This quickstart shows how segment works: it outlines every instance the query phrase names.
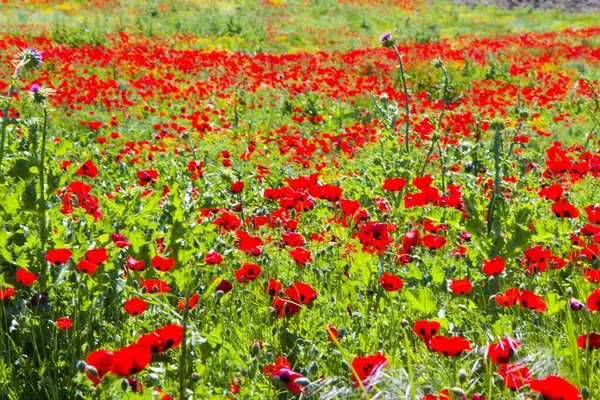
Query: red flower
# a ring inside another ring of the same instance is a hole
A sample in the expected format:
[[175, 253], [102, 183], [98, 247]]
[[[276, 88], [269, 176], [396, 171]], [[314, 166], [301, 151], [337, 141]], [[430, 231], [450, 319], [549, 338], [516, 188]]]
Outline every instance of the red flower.
[[507, 307], [514, 306], [519, 299], [520, 292], [518, 288], [509, 288], [504, 294], [496, 295], [494, 298], [497, 303], [503, 307]]
[[216, 291], [222, 291], [223, 293], [227, 293], [232, 290], [233, 286], [228, 280], [223, 279], [217, 286], [216, 289]]
[[285, 367], [283, 367], [278, 370], [276, 375], [282, 383], [284, 383], [289, 390], [294, 393], [305, 393], [304, 388], [295, 382], [296, 380], [305, 378], [301, 374], [297, 373], [290, 369]]
[[317, 297], [317, 293], [310, 285], [300, 282], [296, 282], [284, 291], [284, 294], [297, 303], [308, 304], [312, 302]]
[[579, 348], [586, 349], [600, 349], [600, 334], [592, 333], [588, 334], [586, 334], [579, 336], [577, 340], [578, 346]]
[[152, 358], [152, 354], [149, 346], [139, 344], [135, 343], [114, 352], [112, 357], [113, 361], [109, 371], [115, 375], [124, 376], [128, 376], [140, 372], [148, 365]]
[[546, 311], [547, 306], [542, 298], [534, 293], [528, 290], [523, 290], [519, 296], [519, 302], [522, 308], [527, 308], [535, 311], [542, 312]]
[[384, 289], [389, 292], [396, 291], [402, 289], [404, 283], [402, 279], [395, 275], [391, 275], [386, 272], [385, 271], [383, 275], [380, 279], [380, 283]]
[[131, 387], [133, 393], [135, 393], [143, 391], [143, 387], [142, 383], [138, 380], [134, 378], [127, 378], [128, 385]]
[[406, 185], [406, 180], [403, 178], [391, 178], [389, 179], [385, 179], [382, 189], [386, 191], [397, 192], [402, 190]]
[[271, 278], [268, 285], [267, 290], [268, 294], [271, 296], [277, 296], [278, 294], [282, 289], [282, 284], [276, 280], [272, 278]]
[[560, 184], [554, 184], [546, 188], [542, 189], [538, 192], [539, 196], [548, 200], [555, 202], [559, 200], [562, 196], [563, 192], [563, 190]]
[[329, 324], [327, 324], [326, 331], [330, 340], [332, 343], [336, 343], [338, 340], [338, 331], [333, 325]]
[[0, 300], [4, 300], [3, 299], [12, 297], [15, 293], [15, 292], [14, 288], [10, 287], [6, 287], [4, 290], [1, 286], [0, 288]]
[[514, 353], [517, 348], [522, 344], [514, 339], [508, 338], [504, 338], [498, 343], [493, 343], [488, 346], [487, 354], [494, 364], [508, 364], [510, 358]]
[[255, 280], [259, 276], [261, 272], [261, 267], [256, 264], [244, 263], [241, 268], [235, 271], [235, 275], [238, 282], [242, 283], [246, 283]]
[[108, 260], [109, 258], [106, 248], [98, 248], [96, 249], [91, 249], [87, 251], [86, 250], [85, 256], [86, 260], [94, 264], [100, 264]]
[[469, 341], [459, 336], [448, 337], [440, 336], [435, 336], [428, 341], [428, 346], [433, 350], [441, 354], [454, 357], [460, 355], [464, 351], [468, 351], [472, 350], [471, 346]]
[[504, 259], [497, 255], [495, 258], [488, 261], [484, 259], [484, 264], [482, 270], [485, 274], [490, 275], [497, 275], [501, 273], [506, 267]]
[[158, 177], [158, 171], [157, 171], [153, 169], [149, 169], [147, 170], [142, 170], [137, 172], [138, 182], [139, 186], [146, 186], [149, 184], [154, 184], [156, 181]]
[[311, 254], [310, 250], [300, 247], [296, 247], [289, 252], [289, 253], [292, 258], [301, 266], [305, 263], [309, 261], [312, 261]]
[[98, 374], [95, 376], [90, 375], [86, 369], [86, 374], [90, 380], [94, 383], [94, 386], [97, 386], [105, 375], [109, 372], [113, 362], [113, 352], [102, 349], [91, 352], [86, 358], [87, 365], [95, 368]]
[[571, 383], [560, 377], [551, 375], [542, 380], [535, 379], [531, 380], [530, 385], [531, 390], [541, 393], [546, 400], [577, 400], [582, 399], [582, 396], [577, 388]]
[[175, 263], [175, 259], [173, 258], [164, 258], [157, 255], [152, 258], [152, 266], [157, 270], [161, 272], [167, 272], [174, 268]]
[[90, 275], [94, 273], [98, 267], [99, 266], [95, 264], [88, 261], [84, 259], [82, 259], [78, 262], [77, 267], [77, 269], [82, 272], [86, 274]]
[[139, 298], [131, 298], [125, 302], [124, 309], [126, 312], [133, 316], [135, 316], [139, 315], [145, 311], [148, 307], [148, 306], [147, 302]]
[[56, 324], [56, 325], [59, 329], [66, 330], [72, 327], [72, 320], [68, 317], [61, 317], [57, 319]]
[[352, 362], [352, 380], [355, 388], [359, 387], [362, 383], [363, 386], [368, 388], [372, 382], [370, 382], [372, 376], [378, 374], [383, 369], [388, 366], [389, 362], [385, 356], [380, 351], [377, 354], [364, 357], [360, 356], [355, 357]]
[[525, 385], [529, 384], [531, 380], [531, 373], [529, 369], [525, 364], [521, 363], [514, 364], [504, 364], [499, 367], [497, 372], [504, 380], [504, 384], [506, 388], [515, 390], [519, 389]]
[[596, 311], [600, 310], [600, 289], [596, 289], [588, 296], [587, 303], [587, 308], [591, 311]]
[[[191, 310], [197, 305], [197, 304], [199, 300], [199, 295], [198, 293], [194, 293], [189, 299], [188, 306], [190, 311]], [[185, 304], [184, 300], [179, 300], [178, 304], [178, 308], [183, 311], [185, 308]], [[219, 290], [218, 287], [217, 290]]]
[[48, 261], [53, 264], [58, 265], [62, 264], [66, 262], [71, 258], [72, 252], [64, 247], [59, 249], [49, 250], [44, 257]]
[[219, 226], [227, 231], [234, 230], [238, 228], [242, 225], [243, 221], [239, 218], [233, 214], [223, 211], [220, 217], [215, 219], [212, 224]]
[[585, 206], [584, 210], [586, 213], [589, 220], [592, 224], [600, 224], [600, 207], [598, 207], [594, 205], [590, 205], [586, 207]]
[[183, 340], [183, 327], [175, 324], [170, 324], [156, 330], [155, 333], [160, 337], [161, 347], [158, 352], [161, 353], [168, 349], [174, 348], [179, 346]]
[[126, 259], [126, 268], [136, 271], [141, 271], [143, 270], [145, 266], [145, 262], [142, 260], [136, 260], [132, 257], [128, 255]]
[[238, 181], [233, 183], [232, 182], [231, 189], [232, 194], [238, 194], [242, 192], [244, 188], [244, 182], [242, 181]]
[[279, 318], [290, 317], [294, 315], [299, 311], [300, 307], [295, 303], [289, 300], [278, 297], [273, 298], [272, 308], [277, 312]]
[[436, 335], [440, 328], [440, 323], [436, 321], [431, 321], [431, 322], [424, 320], [419, 320], [415, 322], [413, 330], [420, 338], [424, 339], [428, 339]]
[[473, 286], [472, 284], [468, 279], [468, 277], [466, 277], [458, 280], [452, 279], [450, 285], [450, 290], [456, 294], [462, 295], [466, 294], [470, 292]]
[[436, 250], [442, 247], [447, 243], [446, 239], [442, 236], [438, 236], [430, 234], [423, 236], [422, 241], [423, 246], [427, 247], [431, 250]]
[[248, 232], [244, 231], [236, 231], [236, 243], [240, 250], [248, 253], [253, 256], [257, 256], [261, 255], [263, 242], [259, 236], [251, 236]]
[[164, 293], [168, 292], [172, 290], [165, 281], [157, 279], [144, 280], [143, 278], [140, 278], [142, 289], [144, 289], [146, 293], [152, 293], [150, 294], [159, 293]]
[[580, 214], [579, 210], [574, 206], [566, 201], [560, 201], [552, 205], [551, 210], [555, 215], [556, 217], [561, 218], [578, 218]]
[[29, 272], [27, 269], [23, 268], [19, 268], [16, 273], [16, 281], [25, 286], [29, 286], [32, 285], [35, 280], [37, 280], [38, 276], [37, 274]]
[[291, 368], [291, 364], [289, 362], [286, 357], [280, 356], [281, 357], [277, 357], [275, 364], [266, 364], [263, 369], [263, 370], [267, 375], [271, 376], [275, 376], [281, 368]]
[[282, 243], [287, 246], [298, 247], [298, 246], [302, 246], [305, 244], [305, 240], [303, 236], [301, 234], [294, 232], [285, 232], [282, 236]]
[[112, 235], [111, 233], [111, 239], [115, 245], [119, 248], [127, 247], [131, 245], [128, 241], [126, 237], [122, 234], [117, 233], [113, 233]]
[[98, 175], [98, 169], [93, 163], [91, 160], [87, 160], [76, 172], [76, 174], [80, 176], [83, 175], [93, 179]]
[[220, 254], [213, 250], [210, 250], [207, 254], [204, 259], [204, 262], [209, 265], [217, 265], [222, 263], [223, 262], [223, 258]]

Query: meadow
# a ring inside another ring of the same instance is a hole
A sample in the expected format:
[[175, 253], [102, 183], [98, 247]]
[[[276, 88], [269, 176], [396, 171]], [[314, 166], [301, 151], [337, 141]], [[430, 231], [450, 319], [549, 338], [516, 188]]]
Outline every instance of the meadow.
[[541, 399], [552, 400], [600, 399], [600, 75], [600, 12], [573, 13], [565, 11], [458, 4], [440, 0], [258, 0], [254, 1], [166, 0], [0, 1], [0, 399], [392, 399], [447, 400]]

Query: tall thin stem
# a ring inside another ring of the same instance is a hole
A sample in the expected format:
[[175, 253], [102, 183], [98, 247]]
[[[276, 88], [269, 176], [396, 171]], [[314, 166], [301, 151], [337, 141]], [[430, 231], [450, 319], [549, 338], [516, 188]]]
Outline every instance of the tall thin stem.
[[47, 135], [48, 113], [45, 101], [43, 104], [44, 122], [43, 120], [42, 138], [39, 173], [40, 197], [40, 232], [41, 250], [40, 255], [45, 249], [47, 237], [47, 230], [46, 211], [47, 207], [45, 195], [45, 159]]
[[405, 111], [405, 150], [407, 154], [410, 151], [409, 140], [410, 115], [409, 100], [408, 91], [405, 72], [402, 57], [399, 53], [396, 46], [392, 44], [392, 49], [393, 49], [399, 62], [400, 70], [401, 74], [401, 78], [403, 86], [405, 101], [404, 107]]
[[3, 109], [3, 115], [2, 122], [0, 128], [0, 179], [2, 178], [3, 172], [3, 161], [5, 153], [6, 130], [8, 123], [8, 112], [10, 107], [10, 103], [15, 87], [15, 82], [18, 77], [21, 66], [20, 63], [15, 66], [15, 68], [10, 84], [7, 98], [6, 103]]

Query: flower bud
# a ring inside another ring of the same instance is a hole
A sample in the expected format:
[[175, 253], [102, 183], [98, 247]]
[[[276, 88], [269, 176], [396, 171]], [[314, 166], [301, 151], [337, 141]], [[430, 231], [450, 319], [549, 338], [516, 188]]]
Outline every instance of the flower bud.
[[87, 365], [86, 368], [87, 373], [91, 376], [93, 377], [97, 377], [98, 376], [98, 372], [96, 368], [90, 365]]
[[121, 388], [123, 391], [127, 391], [127, 390], [129, 386], [129, 381], [128, 383], [127, 379], [122, 379], [120, 384]]
[[461, 399], [465, 397], [466, 395], [466, 393], [459, 387], [453, 387], [451, 390], [452, 394], [457, 398]]
[[347, 373], [349, 373], [351, 372], [350, 365], [344, 360], [342, 360], [341, 365], [342, 369]]
[[84, 361], [78, 361], [76, 365], [76, 369], [77, 369], [79, 373], [84, 373], [86, 370], [87, 365], [86, 364]]
[[467, 378], [468, 378], [467, 373], [464, 369], [461, 368], [458, 373], [458, 379], [460, 383], [462, 383], [466, 382]]

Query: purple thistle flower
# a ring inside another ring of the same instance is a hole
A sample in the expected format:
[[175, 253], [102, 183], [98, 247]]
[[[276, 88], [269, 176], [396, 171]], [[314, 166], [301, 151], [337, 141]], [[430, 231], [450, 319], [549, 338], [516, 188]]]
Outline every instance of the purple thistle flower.
[[31, 93], [36, 94], [38, 93], [41, 87], [39, 84], [33, 84], [29, 89]]
[[391, 33], [388, 32], [384, 34], [380, 37], [380, 42], [383, 44], [387, 41], [391, 39]]

